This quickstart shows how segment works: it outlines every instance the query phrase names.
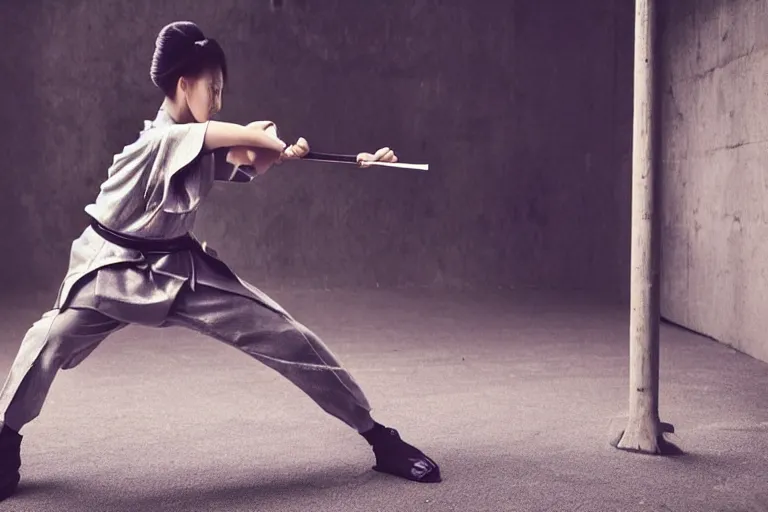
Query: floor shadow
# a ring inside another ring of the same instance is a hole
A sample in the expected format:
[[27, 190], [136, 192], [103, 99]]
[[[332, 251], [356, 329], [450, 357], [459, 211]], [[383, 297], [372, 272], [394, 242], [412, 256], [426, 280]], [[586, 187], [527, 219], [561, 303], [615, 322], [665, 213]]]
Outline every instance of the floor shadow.
[[223, 481], [220, 485], [191, 486], [184, 488], [165, 487], [155, 479], [146, 483], [147, 487], [141, 488], [141, 481], [136, 479], [126, 482], [126, 489], [111, 492], [90, 487], [88, 481], [80, 481], [78, 486], [71, 482], [53, 481], [33, 481], [20, 485], [17, 497], [22, 500], [33, 498], [37, 503], [41, 500], [55, 502], [57, 510], [98, 510], [102, 512], [129, 512], [157, 510], [169, 511], [178, 510], [213, 510], [246, 509], [255, 510], [285, 501], [287, 497], [323, 500], [325, 496], [332, 497], [340, 489], [352, 496], [355, 489], [369, 482], [388, 477], [365, 468], [351, 470], [347, 466], [335, 468], [324, 467], [320, 470], [295, 476], [283, 475], [272, 478], [268, 475], [254, 474], [253, 481], [234, 480]]
[[58, 495], [66, 495], [74, 491], [74, 487], [71, 483], [60, 480], [25, 480], [22, 474], [22, 478], [20, 482], [15, 496], [22, 498], [33, 498], [38, 499], [44, 496], [52, 498]]

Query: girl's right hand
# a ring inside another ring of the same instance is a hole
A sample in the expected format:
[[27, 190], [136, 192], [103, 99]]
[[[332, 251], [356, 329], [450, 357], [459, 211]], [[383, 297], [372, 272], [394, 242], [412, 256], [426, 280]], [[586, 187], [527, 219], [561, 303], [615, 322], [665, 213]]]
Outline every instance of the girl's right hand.
[[308, 142], [303, 138], [299, 138], [296, 144], [288, 145], [283, 152], [280, 157], [280, 161], [290, 160], [294, 160], [299, 159], [303, 157], [310, 152], [310, 148]]

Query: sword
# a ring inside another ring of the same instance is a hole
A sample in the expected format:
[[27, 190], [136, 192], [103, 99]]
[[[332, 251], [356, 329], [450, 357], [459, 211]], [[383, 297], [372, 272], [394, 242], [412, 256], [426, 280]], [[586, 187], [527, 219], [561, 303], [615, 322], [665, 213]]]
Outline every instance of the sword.
[[[357, 156], [355, 155], [334, 154], [315, 152], [311, 151], [304, 156], [300, 160], [320, 161], [325, 162], [352, 164], [358, 165]], [[418, 170], [428, 171], [428, 164], [418, 164], [395, 162], [367, 161], [366, 165]]]

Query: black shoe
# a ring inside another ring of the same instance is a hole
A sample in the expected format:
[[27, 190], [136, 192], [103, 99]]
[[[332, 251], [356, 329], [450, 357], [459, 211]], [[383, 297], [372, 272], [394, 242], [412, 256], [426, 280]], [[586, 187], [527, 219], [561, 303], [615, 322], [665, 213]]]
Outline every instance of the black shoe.
[[376, 465], [371, 468], [376, 471], [389, 474], [410, 480], [423, 483], [437, 483], [442, 481], [438, 465], [430, 458], [416, 448], [404, 442], [401, 438], [397, 430], [377, 424], [372, 430], [362, 434], [372, 447], [376, 458]]
[[19, 470], [21, 466], [20, 447], [22, 436], [18, 433], [7, 427], [4, 426], [0, 432], [0, 501], [7, 499], [16, 492], [20, 478]]

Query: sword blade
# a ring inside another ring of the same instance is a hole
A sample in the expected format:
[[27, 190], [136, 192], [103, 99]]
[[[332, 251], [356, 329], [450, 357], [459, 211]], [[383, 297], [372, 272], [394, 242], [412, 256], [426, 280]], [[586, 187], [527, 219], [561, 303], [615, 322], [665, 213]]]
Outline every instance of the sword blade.
[[[310, 152], [308, 154], [301, 158], [301, 160], [319, 161], [326, 162], [341, 163], [358, 165], [357, 159], [356, 155], [345, 155]], [[388, 162], [372, 161], [367, 163], [370, 166], [376, 166], [409, 169], [427, 171], [429, 166], [426, 164], [417, 164], [398, 162]]]

